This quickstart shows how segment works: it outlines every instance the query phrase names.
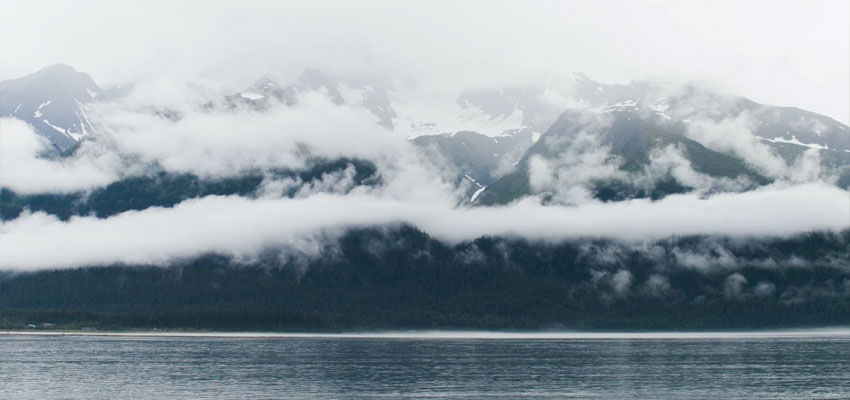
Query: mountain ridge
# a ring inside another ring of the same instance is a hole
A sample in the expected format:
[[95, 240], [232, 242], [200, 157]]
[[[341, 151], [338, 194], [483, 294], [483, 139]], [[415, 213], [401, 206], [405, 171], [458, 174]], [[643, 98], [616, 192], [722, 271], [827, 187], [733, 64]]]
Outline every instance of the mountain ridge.
[[37, 132], [45, 137], [61, 151], [69, 150], [94, 131], [94, 127], [88, 116], [89, 104], [104, 92], [89, 75], [65, 64], [53, 64], [25, 77], [7, 80], [0, 82], [0, 116], [18, 118], [30, 123]]
[[[565, 149], [544, 149], [555, 135], [553, 129], [569, 130], [588, 115], [615, 116], [617, 132], [598, 132], [603, 139], [596, 147], [610, 148], [610, 156], [621, 157], [624, 162], [618, 168], [629, 171], [645, 169], [651, 154], [668, 147], [683, 155], [696, 171], [712, 177], [734, 179], [743, 175], [759, 186], [768, 181], [763, 172], [754, 170], [741, 155], [732, 150], [703, 142], [691, 132], [699, 117], [702, 124], [716, 124], [720, 130], [727, 129], [729, 135], [751, 135], [753, 140], [769, 148], [789, 165], [810, 149], [818, 150], [823, 166], [839, 176], [839, 184], [850, 186], [850, 129], [834, 119], [794, 107], [765, 106], [739, 96], [720, 95], [688, 85], [674, 89], [647, 81], [637, 81], [624, 85], [609, 85], [594, 81], [583, 74], [573, 73], [559, 80], [550, 78], [544, 86], [509, 87], [460, 93], [456, 101], [461, 108], [486, 119], [495, 120], [522, 115], [522, 128], [503, 130], [501, 136], [466, 130], [420, 135], [409, 139], [450, 175], [469, 202], [480, 205], [504, 203], [532, 193], [528, 178], [530, 157], [552, 158]], [[22, 78], [0, 82], [0, 115], [23, 119], [61, 151], [70, 151], [95, 130], [86, 112], [94, 101], [106, 93], [86, 74], [64, 64], [55, 64]], [[398, 112], [392, 87], [370, 79], [340, 79], [318, 70], [308, 69], [292, 83], [284, 84], [272, 74], [265, 75], [243, 91], [223, 97], [218, 105], [210, 103], [207, 107], [211, 110], [222, 105], [226, 110], [246, 107], [262, 112], [276, 106], [293, 106], [304, 91], [320, 91], [334, 103], [361, 106], [374, 115], [379, 126], [392, 130], [400, 120], [411, 117]], [[632, 195], [602, 196], [606, 198], [653, 197], [650, 190], [632, 188]], [[557, 106], [554, 97], [574, 96], [570, 107]], [[635, 119], [631, 128], [622, 127], [620, 115]], [[426, 122], [427, 132], [439, 130], [441, 125]], [[749, 133], [732, 131], [739, 128], [735, 124], [744, 124]], [[723, 163], [732, 165], [730, 172], [723, 172]], [[574, 119], [561, 121], [565, 115], [575, 115]], [[687, 190], [678, 183], [673, 191]], [[583, 152], [596, 150], [592, 145]]]

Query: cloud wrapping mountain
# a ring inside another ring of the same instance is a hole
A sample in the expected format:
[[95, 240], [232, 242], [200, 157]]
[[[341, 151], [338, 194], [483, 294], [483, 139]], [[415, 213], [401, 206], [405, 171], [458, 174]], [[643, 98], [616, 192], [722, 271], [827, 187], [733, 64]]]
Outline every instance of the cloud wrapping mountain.
[[[496, 187], [506, 179], [520, 178], [530, 190], [513, 194], [502, 207], [468, 207], [471, 197], [489, 195], [492, 188], [469, 176], [464, 164], [428, 153], [431, 141], [411, 140], [391, 129], [361, 101], [350, 104], [323, 85], [295, 90], [295, 98], [269, 98], [256, 108], [256, 96], [235, 107], [218, 107], [223, 101], [207, 83], [199, 82], [184, 86], [160, 81], [138, 85], [129, 96], [97, 104], [96, 133], [68, 155], [47, 155], [51, 148], [31, 127], [15, 119], [1, 119], [0, 183], [19, 194], [83, 193], [126, 178], [158, 173], [191, 175], [208, 180], [255, 174], [263, 178], [258, 190], [247, 196], [210, 196], [188, 199], [170, 208], [151, 207], [101, 218], [80, 214], [65, 221], [44, 212], [27, 212], [0, 225], [0, 269], [28, 270], [111, 264], [160, 264], [213, 252], [248, 257], [273, 247], [314, 256], [317, 242], [332, 240], [348, 228], [411, 225], [437, 238], [455, 243], [485, 236], [502, 236], [551, 241], [598, 237], [637, 242], [684, 235], [715, 235], [737, 237], [785, 236], [810, 231], [836, 231], [850, 227], [850, 198], [821, 167], [820, 150], [794, 145], [803, 149], [790, 164], [774, 148], [755, 138], [753, 124], [761, 121], [747, 110], [739, 111], [736, 101], [708, 96], [686, 96], [685, 107], [659, 100], [654, 87], [644, 99], [599, 105], [600, 92], [623, 90], [626, 97], [644, 86], [600, 87], [585, 78], [575, 78], [569, 93], [582, 108], [565, 111], [546, 132], [512, 132], [509, 138], [531, 148], [503, 174], [502, 154], [484, 154], [509, 137], [468, 134], [442, 135], [443, 149], [475, 148], [462, 158], [485, 157], [487, 169], [480, 173]], [[352, 166], [306, 181], [274, 174], [280, 170], [303, 170], [314, 160], [362, 159], [375, 165], [377, 179], [369, 185], [356, 185]], [[671, 191], [655, 198], [600, 199], [593, 186], [599, 182], [620, 181], [648, 190], [668, 176], [691, 190]], [[723, 265], [723, 258], [708, 261], [682, 253], [682, 265], [698, 268], [705, 263]], [[624, 292], [631, 284], [626, 273], [610, 280], [614, 292]], [[640, 289], [652, 292], [666, 290], [662, 276]], [[804, 129], [826, 129], [819, 125], [803, 124]], [[532, 101], [519, 115], [534, 111]], [[470, 105], [479, 113], [488, 109], [479, 105]], [[839, 135], [840, 125], [829, 131]]]
[[[554, 241], [588, 237], [613, 238], [630, 241], [653, 240], [682, 235], [720, 235], [736, 237], [785, 236], [806, 231], [847, 229], [850, 211], [847, 206], [848, 192], [825, 184], [807, 184], [794, 186], [777, 185], [739, 194], [720, 194], [704, 199], [692, 194], [669, 196], [661, 201], [637, 200], [613, 203], [591, 203], [576, 207], [542, 206], [532, 198], [507, 207], [462, 209], [425, 202], [401, 201], [369, 194], [330, 195], [321, 194], [295, 199], [251, 199], [235, 196], [212, 196], [186, 201], [172, 208], [152, 208], [124, 213], [108, 218], [72, 217], [67, 223], [44, 213], [26, 214], [0, 225], [0, 268], [25, 270], [119, 263], [137, 264], [164, 263], [171, 259], [193, 257], [213, 251], [244, 257], [272, 247], [297, 248], [304, 239], [338, 234], [347, 228], [410, 224], [441, 240], [457, 242], [484, 236], [502, 236]], [[698, 266], [700, 262], [683, 255], [686, 264]]]

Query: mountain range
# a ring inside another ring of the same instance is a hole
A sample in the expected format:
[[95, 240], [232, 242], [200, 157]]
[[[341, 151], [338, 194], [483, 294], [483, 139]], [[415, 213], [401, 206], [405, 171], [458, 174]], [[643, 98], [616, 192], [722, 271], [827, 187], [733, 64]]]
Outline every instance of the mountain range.
[[[762, 105], [742, 97], [718, 94], [690, 85], [679, 86], [643, 81], [615, 86], [594, 81], [582, 74], [566, 74], [549, 77], [544, 83], [464, 91], [445, 109], [455, 113], [453, 121], [405, 111], [411, 106], [390, 83], [377, 79], [334, 77], [317, 70], [307, 70], [293, 82], [285, 83], [269, 74], [242, 91], [203, 105], [207, 109], [250, 109], [261, 113], [273, 107], [294, 106], [303, 92], [318, 91], [337, 104], [360, 106], [371, 112], [377, 125], [404, 134], [447, 173], [465, 194], [466, 203], [483, 205], [504, 204], [532, 194], [558, 202], [557, 185], [584, 185], [595, 198], [609, 200], [639, 197], [656, 197], [695, 189], [694, 185], [663, 171], [647, 178], [662, 150], [669, 148], [689, 163], [694, 172], [713, 178], [737, 182], [737, 190], [746, 190], [772, 181], [780, 171], [768, 171], [734, 144], [748, 140], [785, 162], [788, 170], [807, 150], [817, 151], [821, 166], [843, 187], [850, 185], [850, 128], [826, 116], [796, 108]], [[0, 115], [24, 120], [62, 152], [72, 151], [85, 138], [96, 133], [97, 121], [92, 116], [100, 103], [118, 100], [127, 90], [103, 90], [89, 75], [59, 63], [24, 77], [0, 82]], [[543, 187], [530, 179], [532, 164], [555, 170], [555, 177], [580, 166], [600, 148], [606, 151], [596, 163], [615, 168], [608, 176], [597, 176], [578, 183], [572, 180], [554, 182], [555, 189]], [[709, 124], [721, 137], [700, 135], [700, 128]], [[456, 131], [444, 130], [459, 126], [473, 129]], [[473, 131], [478, 126], [487, 133]]]
[[[424, 183], [392, 174], [382, 156], [400, 150], [436, 171], [454, 198], [446, 200], [451, 211], [493, 216], [502, 211], [519, 213], [511, 227], [540, 210], [573, 210], [549, 205], [620, 206], [600, 203], [645, 198], [626, 205], [677, 206], [658, 199], [690, 191], [700, 196], [679, 196], [699, 203], [718, 192], [747, 192], [778, 181], [794, 183], [821, 181], [850, 189], [850, 128], [824, 115], [795, 108], [771, 106], [689, 85], [642, 82], [608, 86], [577, 73], [552, 76], [539, 83], [462, 91], [448, 103], [421, 104], [386, 79], [335, 76], [310, 69], [289, 83], [268, 74], [244, 89], [198, 102], [190, 115], [267, 116], [278, 110], [296, 110], [308, 94], [325, 96], [323, 104], [351, 106], [369, 124], [368, 135], [387, 134], [395, 145], [377, 157], [310, 154], [310, 150], [275, 141], [271, 158], [298, 152], [301, 163], [255, 164], [234, 173], [213, 174], [144, 158], [144, 150], [181, 145], [167, 134], [183, 134], [201, 148], [210, 138], [207, 131], [169, 131], [185, 114], [175, 109], [142, 105], [132, 117], [167, 133], [152, 143], [145, 134], [130, 141], [140, 153], [96, 160], [121, 171], [90, 189], [18, 192], [9, 185], [0, 187], [0, 220], [6, 233], [33, 239], [35, 249], [59, 261], [83, 247], [97, 255], [122, 241], [100, 235], [93, 241], [64, 243], [68, 235], [52, 242], [37, 233], [83, 225], [74, 235], [91, 233], [97, 226], [142, 217], [140, 224], [109, 231], [132, 240], [127, 253], [64, 266], [73, 268], [25, 273], [2, 271], [4, 312], [0, 326], [20, 328], [43, 322], [66, 328], [149, 328], [250, 330], [475, 329], [697, 329], [829, 326], [846, 323], [850, 285], [847, 229], [744, 238], [711, 233], [631, 240], [614, 237], [580, 237], [552, 240], [502, 234], [447, 241], [406, 222], [378, 224], [375, 214], [343, 229], [309, 230], [310, 223], [329, 212], [328, 197], [398, 206], [405, 191], [418, 190]], [[0, 82], [0, 116], [24, 121], [56, 151], [21, 158], [45, 172], [85, 171], [73, 163], [93, 153], [87, 145], [133, 132], [106, 130], [100, 119], [132, 93], [132, 87], [101, 88], [91, 77], [66, 65], [54, 65], [22, 78]], [[209, 251], [207, 234], [175, 234], [173, 250], [191, 249], [172, 258], [162, 244], [144, 246], [148, 228], [166, 226], [162, 233], [209, 220], [229, 237]], [[291, 208], [313, 199], [320, 205], [302, 219], [271, 214], [264, 208], [251, 215], [239, 213], [280, 202]], [[278, 230], [265, 236], [250, 215], [279, 225], [308, 226], [291, 241], [276, 242]], [[214, 146], [198, 157], [184, 156], [182, 146], [174, 158], [197, 161], [216, 151], [214, 162], [229, 165], [231, 153]], [[264, 149], [250, 146], [259, 135], [238, 138], [237, 157], [253, 159]], [[251, 223], [249, 233], [237, 238], [221, 215], [232, 214]], [[229, 242], [245, 243], [245, 252], [217, 252]], [[354, 139], [341, 133], [329, 139], [352, 147]], [[242, 124], [216, 132], [234, 136]], [[814, 210], [824, 203], [813, 197], [807, 204]], [[188, 209], [193, 212], [188, 219], [174, 217]], [[448, 230], [462, 229], [453, 219]], [[276, 127], [260, 124], [266, 134]], [[238, 198], [251, 206], [234, 206]], [[379, 189], [398, 184], [385, 194]]]

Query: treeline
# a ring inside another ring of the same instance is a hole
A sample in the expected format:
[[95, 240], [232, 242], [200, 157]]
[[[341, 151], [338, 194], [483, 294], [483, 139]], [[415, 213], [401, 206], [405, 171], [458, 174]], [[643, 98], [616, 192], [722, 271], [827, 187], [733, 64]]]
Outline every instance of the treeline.
[[[133, 210], [141, 210], [151, 207], [170, 207], [188, 199], [214, 195], [236, 195], [248, 197], [254, 196], [265, 178], [280, 179], [288, 178], [308, 184], [321, 179], [328, 174], [339, 173], [350, 167], [355, 171], [352, 181], [357, 185], [370, 185], [378, 182], [377, 168], [371, 162], [353, 159], [342, 159], [332, 160], [316, 159], [310, 161], [304, 170], [276, 170], [266, 173], [254, 172], [232, 177], [212, 178], [203, 178], [190, 174], [167, 173], [160, 170], [146, 175], [128, 177], [92, 191], [63, 194], [50, 193], [27, 195], [18, 194], [6, 188], [0, 189], [0, 219], [7, 220], [16, 219], [25, 209], [33, 212], [40, 211], [54, 215], [63, 220], [75, 215], [93, 215], [102, 218]], [[298, 188], [292, 187], [282, 196], [293, 196]]]
[[[791, 238], [751, 240], [710, 237], [685, 237], [635, 245], [608, 240], [579, 240], [551, 243], [504, 238], [483, 238], [455, 245], [448, 245], [408, 226], [392, 228], [352, 230], [326, 243], [319, 254], [305, 255], [282, 250], [269, 251], [247, 264], [215, 253], [167, 266], [113, 266], [3, 275], [3, 326], [20, 328], [47, 323], [63, 327], [252, 330], [461, 329], [741, 329], [841, 325], [850, 325], [850, 267], [847, 259], [850, 231], [811, 233]], [[708, 260], [694, 265], [694, 259]]]

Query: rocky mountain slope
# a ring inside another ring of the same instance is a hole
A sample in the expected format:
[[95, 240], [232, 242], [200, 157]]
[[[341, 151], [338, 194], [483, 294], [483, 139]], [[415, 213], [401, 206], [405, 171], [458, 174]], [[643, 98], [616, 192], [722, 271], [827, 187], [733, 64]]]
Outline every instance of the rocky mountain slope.
[[57, 64], [42, 69], [25, 77], [0, 82], [0, 116], [21, 119], [30, 123], [37, 132], [48, 139], [61, 151], [69, 150], [85, 137], [94, 131], [90, 115], [89, 103], [94, 102], [103, 91], [88, 74], [76, 71], [72, 66]]

